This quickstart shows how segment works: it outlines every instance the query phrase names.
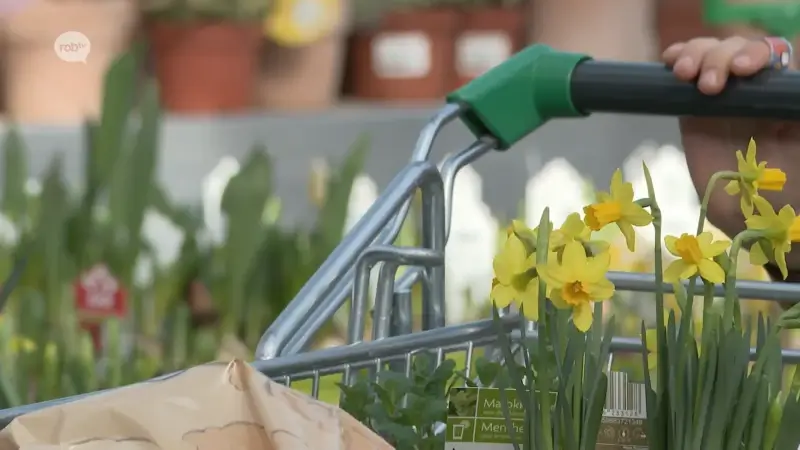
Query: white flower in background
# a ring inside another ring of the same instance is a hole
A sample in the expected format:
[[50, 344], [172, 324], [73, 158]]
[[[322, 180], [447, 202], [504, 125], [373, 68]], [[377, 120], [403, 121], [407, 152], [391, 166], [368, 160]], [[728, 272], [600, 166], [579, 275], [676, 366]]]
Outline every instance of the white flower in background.
[[344, 228], [345, 235], [351, 230], [377, 199], [379, 195], [379, 191], [376, 183], [372, 178], [365, 174], [361, 174], [354, 178], [348, 202], [347, 211]]
[[154, 264], [153, 259], [150, 255], [140, 254], [137, 259], [135, 264], [133, 280], [135, 286], [141, 288], [146, 288], [152, 285], [154, 277]]
[[178, 258], [184, 237], [183, 231], [168, 218], [162, 214], [154, 210], [148, 209], [145, 214], [142, 231], [143, 238], [150, 244], [154, 251], [157, 264], [161, 267], [166, 267], [172, 264]]
[[[658, 204], [662, 211], [662, 223], [663, 235], [679, 236], [683, 233], [695, 233], [700, 212], [700, 203], [691, 180], [683, 152], [674, 146], [668, 145], [659, 147], [651, 142], [645, 142], [628, 157], [623, 165], [624, 178], [632, 183], [636, 199], [647, 197], [647, 188], [641, 163], [646, 164], [650, 171]], [[642, 239], [643, 246], [652, 247], [654, 243], [654, 233], [652, 227], [644, 227], [635, 229]]]
[[209, 231], [209, 235], [214, 243], [219, 244], [225, 242], [226, 224], [226, 219], [222, 211], [222, 196], [230, 180], [240, 172], [240, 164], [236, 159], [230, 156], [224, 156], [203, 180], [202, 184], [203, 200], [203, 216], [205, 227]]
[[476, 306], [488, 302], [493, 274], [492, 260], [497, 250], [497, 237], [498, 223], [483, 200], [481, 176], [470, 166], [464, 166], [456, 176], [452, 204], [452, 216], [451, 227], [445, 254], [447, 317], [447, 323], [459, 323], [472, 318], [469, 311]]
[[24, 186], [24, 190], [26, 194], [31, 197], [37, 197], [41, 194], [42, 188], [41, 182], [35, 178], [28, 178]]
[[582, 211], [582, 209], [591, 199], [587, 198], [585, 186], [586, 182], [579, 172], [565, 158], [556, 158], [544, 165], [528, 182], [525, 189], [525, 221], [528, 226], [534, 227], [538, 225], [545, 207], [550, 207], [549, 213], [551, 222], [558, 226], [564, 221], [569, 214]]
[[4, 214], [0, 213], [0, 244], [7, 246], [13, 246], [17, 244], [20, 238], [20, 234], [16, 226], [9, 217]]

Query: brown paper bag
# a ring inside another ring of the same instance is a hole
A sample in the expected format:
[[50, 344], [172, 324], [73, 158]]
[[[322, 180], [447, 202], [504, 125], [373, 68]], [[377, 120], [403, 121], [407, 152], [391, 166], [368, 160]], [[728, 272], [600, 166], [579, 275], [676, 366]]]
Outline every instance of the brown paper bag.
[[318, 401], [270, 380], [239, 359], [226, 364], [214, 363], [196, 367], [160, 380], [143, 383], [97, 395], [72, 403], [45, 409], [18, 417], [0, 433], [0, 450], [22, 449], [29, 450], [300, 450], [391, 450], [391, 446], [351, 416], [338, 408]]

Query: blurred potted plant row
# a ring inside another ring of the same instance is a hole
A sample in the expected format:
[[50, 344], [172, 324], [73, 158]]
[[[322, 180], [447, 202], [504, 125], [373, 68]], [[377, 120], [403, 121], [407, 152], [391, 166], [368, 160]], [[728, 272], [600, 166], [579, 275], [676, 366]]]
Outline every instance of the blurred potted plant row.
[[[9, 34], [5, 97], [8, 116], [19, 123], [78, 123], [87, 118], [96, 118], [101, 108], [102, 77], [112, 60], [139, 35], [149, 42], [149, 59], [140, 70], [155, 74], [159, 81], [165, 110], [180, 114], [225, 114], [265, 109], [321, 109], [338, 102], [346, 75], [345, 95], [380, 100], [437, 99], [507, 58], [525, 44], [528, 14], [523, 9], [526, 0], [200, 0], [19, 0], [19, 7], [5, 12]], [[69, 63], [53, 52], [56, 40], [79, 46], [86, 57]]]
[[[352, 181], [361, 170], [366, 148], [364, 141], [357, 145], [321, 188], [324, 197], [315, 223], [305, 228], [287, 229], [277, 226], [281, 205], [272, 192], [272, 162], [266, 150], [256, 145], [226, 186], [220, 202], [225, 225], [221, 236], [208, 236], [201, 214], [192, 208], [174, 205], [159, 187], [155, 178], [162, 114], [157, 83], [146, 79], [137, 93], [139, 54], [129, 51], [113, 62], [105, 78], [102, 113], [98, 121], [86, 123], [85, 180], [77, 196], [64, 184], [61, 161], [55, 159], [37, 188], [29, 181], [24, 142], [13, 129], [7, 133], [3, 147], [4, 168], [0, 225], [0, 275], [7, 277], [0, 319], [0, 408], [130, 383], [220, 357], [249, 357], [261, 334], [338, 242], [342, 234]], [[181, 244], [174, 252], [145, 232], [152, 221], [168, 223]]]

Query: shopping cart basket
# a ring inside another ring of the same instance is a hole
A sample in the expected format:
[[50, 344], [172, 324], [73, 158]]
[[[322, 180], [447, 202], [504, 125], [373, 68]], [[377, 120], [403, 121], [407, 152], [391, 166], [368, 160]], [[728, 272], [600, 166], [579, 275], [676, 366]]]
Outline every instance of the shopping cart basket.
[[[363, 368], [379, 371], [388, 363], [398, 363], [409, 371], [415, 353], [433, 353], [438, 363], [454, 352], [462, 352], [466, 373], [470, 372], [476, 350], [495, 342], [497, 330], [491, 319], [463, 325], [445, 326], [444, 280], [444, 250], [449, 227], [449, 210], [455, 177], [459, 169], [493, 150], [505, 151], [550, 119], [585, 116], [594, 112], [800, 119], [800, 74], [779, 72], [761, 74], [750, 79], [733, 79], [723, 94], [713, 97], [702, 96], [692, 84], [679, 82], [661, 65], [595, 61], [583, 55], [557, 52], [543, 46], [532, 46], [451, 95], [446, 106], [424, 127], [409, 165], [402, 170], [261, 339], [253, 366], [274, 379], [288, 384], [310, 378], [312, 395], [318, 396], [322, 376], [352, 373]], [[477, 137], [475, 144], [446, 158], [440, 168], [428, 160], [437, 135], [444, 126], [459, 117]], [[349, 345], [302, 353], [315, 332], [343, 305], [352, 296], [348, 334]], [[737, 286], [740, 298], [754, 298], [792, 303], [800, 300], [800, 285], [741, 281]], [[391, 246], [409, 209], [411, 198], [418, 189], [422, 192], [422, 247], [404, 248]], [[649, 292], [656, 288], [653, 275], [613, 273], [609, 275], [618, 290]], [[370, 268], [381, 263], [373, 316], [372, 341], [362, 342], [366, 325]], [[410, 288], [417, 283], [421, 283], [423, 307], [422, 331], [411, 333]], [[0, 421], [4, 424], [20, 414], [86, 397], [83, 395], [0, 411]], [[616, 338], [611, 342], [614, 351], [642, 351], [637, 339]], [[519, 319], [510, 314], [500, 319], [502, 326], [512, 339], [519, 339]], [[800, 363], [800, 351], [783, 351], [785, 360]], [[400, 266], [411, 267], [396, 281], [396, 275]]]

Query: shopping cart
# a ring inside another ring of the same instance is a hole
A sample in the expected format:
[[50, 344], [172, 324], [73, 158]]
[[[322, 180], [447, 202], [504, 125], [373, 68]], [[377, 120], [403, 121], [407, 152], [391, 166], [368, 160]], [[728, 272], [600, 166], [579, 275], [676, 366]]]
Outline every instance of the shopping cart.
[[[421, 133], [409, 165], [404, 168], [262, 337], [253, 366], [274, 380], [288, 384], [310, 379], [312, 396], [319, 397], [323, 376], [350, 378], [353, 373], [369, 368], [374, 375], [389, 365], [410, 371], [413, 358], [419, 353], [434, 354], [437, 364], [459, 352], [465, 373], [471, 373], [475, 355], [489, 347], [497, 340], [497, 325], [490, 319], [462, 325], [445, 326], [444, 276], [444, 249], [448, 234], [455, 176], [460, 169], [492, 151], [504, 151], [551, 119], [585, 116], [594, 112], [800, 119], [800, 74], [780, 72], [761, 74], [750, 79], [731, 80], [725, 92], [712, 98], [700, 94], [692, 84], [679, 82], [662, 65], [595, 61], [583, 55], [558, 52], [544, 46], [532, 46], [451, 95], [446, 106], [430, 120]], [[460, 118], [476, 136], [476, 143], [446, 158], [438, 168], [429, 158], [436, 136], [444, 126]], [[308, 352], [303, 351], [316, 333], [344, 304], [351, 297], [347, 337], [348, 345]], [[738, 283], [739, 298], [755, 298], [788, 303], [800, 302], [800, 285], [744, 281]], [[415, 192], [422, 191], [422, 246], [417, 248], [392, 246], [409, 210]], [[653, 275], [612, 273], [609, 277], [620, 291], [652, 292], [656, 286]], [[13, 417], [48, 406], [85, 398], [88, 394], [0, 411], [0, 424], [7, 424]], [[370, 269], [380, 264], [372, 320], [372, 339], [362, 343], [369, 314]], [[421, 330], [413, 332], [411, 317], [411, 288], [420, 284], [423, 304]], [[501, 329], [514, 340], [520, 338], [519, 319], [510, 313], [500, 318]], [[618, 352], [640, 352], [642, 347], [637, 339], [614, 338], [611, 349]], [[785, 350], [783, 356], [787, 362], [800, 362], [800, 352]], [[401, 266], [409, 267], [398, 279], [398, 271]], [[535, 338], [535, 329], [526, 331], [526, 336]]]

